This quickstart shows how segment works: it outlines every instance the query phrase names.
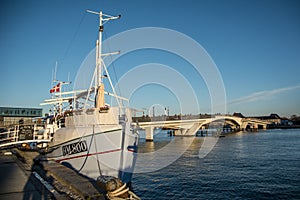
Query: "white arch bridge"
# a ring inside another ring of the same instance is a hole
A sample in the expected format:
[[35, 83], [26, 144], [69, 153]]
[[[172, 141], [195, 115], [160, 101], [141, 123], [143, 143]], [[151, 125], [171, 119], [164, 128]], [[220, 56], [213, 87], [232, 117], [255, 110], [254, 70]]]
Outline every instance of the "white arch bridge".
[[177, 136], [191, 136], [196, 135], [197, 130], [206, 128], [214, 123], [218, 127], [222, 127], [225, 125], [229, 125], [232, 129], [241, 130], [246, 130], [247, 127], [254, 129], [266, 129], [270, 122], [265, 121], [254, 118], [243, 118], [231, 116], [222, 115], [218, 115], [210, 118], [199, 119], [181, 120], [160, 121], [142, 122], [137, 122], [137, 126], [142, 129], [145, 129], [146, 133], [146, 141], [153, 141], [153, 132], [155, 128], [161, 128], [174, 130], [174, 134]]

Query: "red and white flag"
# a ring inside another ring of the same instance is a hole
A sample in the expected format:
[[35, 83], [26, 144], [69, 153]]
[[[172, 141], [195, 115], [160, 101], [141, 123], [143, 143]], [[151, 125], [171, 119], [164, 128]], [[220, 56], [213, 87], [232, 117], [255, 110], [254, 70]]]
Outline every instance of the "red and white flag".
[[60, 92], [60, 83], [57, 84], [57, 85], [50, 89], [50, 93], [59, 92]]

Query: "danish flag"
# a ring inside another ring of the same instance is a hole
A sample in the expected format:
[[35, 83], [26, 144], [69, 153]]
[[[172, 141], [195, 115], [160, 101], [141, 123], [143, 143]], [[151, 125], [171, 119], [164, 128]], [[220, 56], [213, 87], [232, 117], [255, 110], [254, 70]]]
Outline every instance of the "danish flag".
[[57, 84], [57, 85], [50, 89], [50, 93], [59, 92], [60, 92], [60, 83]]

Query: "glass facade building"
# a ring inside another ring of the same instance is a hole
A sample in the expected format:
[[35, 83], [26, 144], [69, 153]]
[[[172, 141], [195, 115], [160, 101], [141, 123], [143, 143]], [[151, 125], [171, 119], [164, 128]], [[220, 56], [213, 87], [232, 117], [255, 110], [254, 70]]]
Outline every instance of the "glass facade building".
[[38, 117], [42, 117], [42, 108], [25, 108], [7, 107], [0, 107], [0, 126], [6, 126], [14, 124], [17, 124], [21, 121], [19, 120], [23, 120], [24, 123], [28, 123], [32, 122], [32, 118]]

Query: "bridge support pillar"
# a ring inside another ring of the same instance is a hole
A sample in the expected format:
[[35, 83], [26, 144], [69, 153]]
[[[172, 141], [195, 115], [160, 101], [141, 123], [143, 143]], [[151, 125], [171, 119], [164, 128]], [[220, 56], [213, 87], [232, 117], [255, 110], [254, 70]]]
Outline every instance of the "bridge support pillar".
[[263, 124], [263, 129], [266, 130], [267, 129], [267, 125], [265, 124]]
[[174, 135], [177, 136], [181, 136], [185, 135], [185, 134], [187, 130], [188, 129], [181, 128], [177, 130], [175, 130]]
[[151, 141], [149, 142], [153, 141], [153, 133], [154, 127], [152, 126], [147, 127], [145, 128], [146, 134], [146, 141]]

